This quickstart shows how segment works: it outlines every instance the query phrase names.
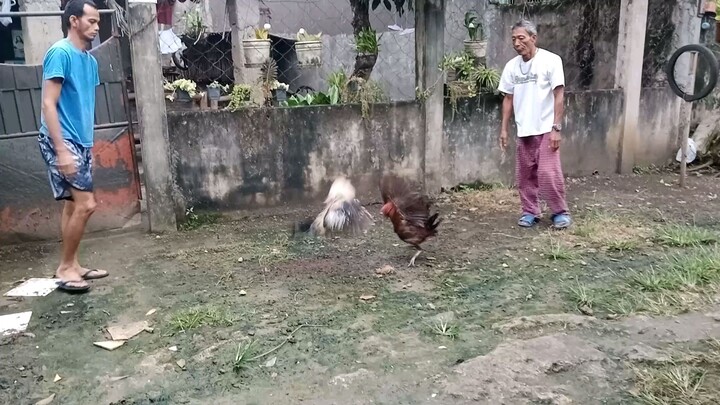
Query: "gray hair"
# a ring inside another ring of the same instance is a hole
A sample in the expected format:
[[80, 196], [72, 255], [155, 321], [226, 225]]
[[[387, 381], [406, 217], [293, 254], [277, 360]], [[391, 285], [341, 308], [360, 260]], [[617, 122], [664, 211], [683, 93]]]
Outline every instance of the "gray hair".
[[528, 34], [532, 36], [533, 35], [537, 35], [537, 29], [536, 25], [532, 22], [528, 20], [522, 19], [513, 25], [511, 31], [513, 31], [518, 28], [520, 28], [525, 29]]

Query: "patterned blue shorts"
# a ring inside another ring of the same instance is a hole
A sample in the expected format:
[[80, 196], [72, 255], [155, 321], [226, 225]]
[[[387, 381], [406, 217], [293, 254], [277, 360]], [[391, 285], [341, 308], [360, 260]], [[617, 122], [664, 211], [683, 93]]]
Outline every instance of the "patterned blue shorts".
[[80, 191], [93, 192], [92, 169], [92, 157], [91, 148], [79, 145], [72, 141], [63, 139], [66, 146], [75, 161], [76, 172], [71, 176], [66, 176], [59, 172], [57, 165], [57, 155], [54, 144], [49, 136], [41, 133], [38, 137], [40, 151], [48, 169], [48, 175], [51, 188], [56, 200], [73, 200], [71, 190], [73, 188]]

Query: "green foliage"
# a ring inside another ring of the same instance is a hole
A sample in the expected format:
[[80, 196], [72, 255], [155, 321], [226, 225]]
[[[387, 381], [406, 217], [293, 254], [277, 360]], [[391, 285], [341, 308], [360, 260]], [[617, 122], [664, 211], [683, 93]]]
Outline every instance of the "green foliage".
[[288, 106], [292, 107], [316, 105], [335, 105], [340, 103], [340, 96], [338, 92], [333, 92], [331, 89], [328, 93], [320, 92], [309, 93], [305, 95], [294, 95], [289, 98], [287, 102]]
[[186, 27], [185, 31], [185, 35], [191, 38], [199, 39], [208, 27], [204, 24], [204, 19], [200, 8], [196, 7], [186, 12], [184, 18]]
[[374, 81], [366, 81], [357, 77], [348, 78], [347, 74], [343, 70], [339, 70], [330, 74], [328, 78], [328, 90], [325, 92], [315, 92], [304, 95], [294, 95], [289, 98], [287, 102], [287, 106], [292, 107], [316, 105], [335, 105], [344, 103], [353, 104], [360, 104], [363, 118], [369, 118], [371, 104], [386, 101], [385, 93], [381, 87]]
[[378, 35], [377, 37], [376, 31], [371, 28], [364, 28], [355, 36], [356, 48], [356, 52], [363, 54], [378, 54], [379, 50]]
[[239, 85], [234, 85], [234, 86], [230, 95], [230, 101], [227, 108], [234, 111], [248, 104], [252, 94], [253, 88], [249, 85], [241, 84]]
[[474, 97], [484, 94], [498, 94], [497, 89], [500, 79], [500, 72], [483, 64], [478, 64], [470, 53], [466, 52], [450, 54], [445, 56], [439, 67], [443, 72], [453, 72], [455, 76], [454, 80], [448, 80], [447, 86], [450, 100], [454, 114], [457, 109], [457, 100], [461, 98], [467, 98]]

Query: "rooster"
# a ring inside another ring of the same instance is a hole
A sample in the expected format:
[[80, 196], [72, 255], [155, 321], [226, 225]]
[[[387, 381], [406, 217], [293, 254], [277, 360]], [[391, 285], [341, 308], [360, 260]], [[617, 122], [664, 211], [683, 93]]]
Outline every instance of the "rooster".
[[410, 261], [408, 267], [415, 266], [415, 260], [423, 250], [419, 245], [429, 238], [437, 235], [437, 228], [442, 219], [438, 220], [438, 213], [430, 215], [431, 202], [427, 197], [412, 189], [406, 181], [394, 175], [384, 175], [380, 183], [380, 189], [383, 201], [381, 212], [385, 217], [389, 218], [393, 225], [394, 231], [400, 239], [416, 248], [417, 251]]
[[313, 236], [323, 236], [330, 232], [341, 232], [348, 231], [353, 234], [355, 234], [366, 231], [372, 222], [372, 218], [368, 211], [361, 205], [360, 201], [355, 198], [355, 189], [351, 183], [347, 178], [341, 176], [334, 181], [324, 202], [325, 207], [317, 216], [295, 224], [293, 232], [301, 232], [309, 234]]

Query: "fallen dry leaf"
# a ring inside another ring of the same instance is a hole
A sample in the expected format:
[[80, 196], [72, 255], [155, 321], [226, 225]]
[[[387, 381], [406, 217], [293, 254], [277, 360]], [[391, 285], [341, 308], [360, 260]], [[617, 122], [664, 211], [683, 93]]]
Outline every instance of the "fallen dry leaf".
[[374, 299], [376, 297], [373, 295], [362, 295], [361, 297], [360, 295], [360, 300], [366, 301]]
[[119, 381], [125, 379], [129, 377], [129, 375], [126, 375], [122, 376], [112, 377], [108, 380], [110, 380], [110, 382], [114, 382]]
[[181, 369], [185, 369], [186, 363], [187, 362], [183, 359], [181, 359], [176, 362], [176, 363]]
[[146, 316], [149, 316], [153, 314], [158, 310], [154, 308], [150, 310], [146, 313]]
[[57, 382], [61, 380], [63, 378], [61, 377], [57, 374], [56, 375], [54, 378], [53, 382]]

